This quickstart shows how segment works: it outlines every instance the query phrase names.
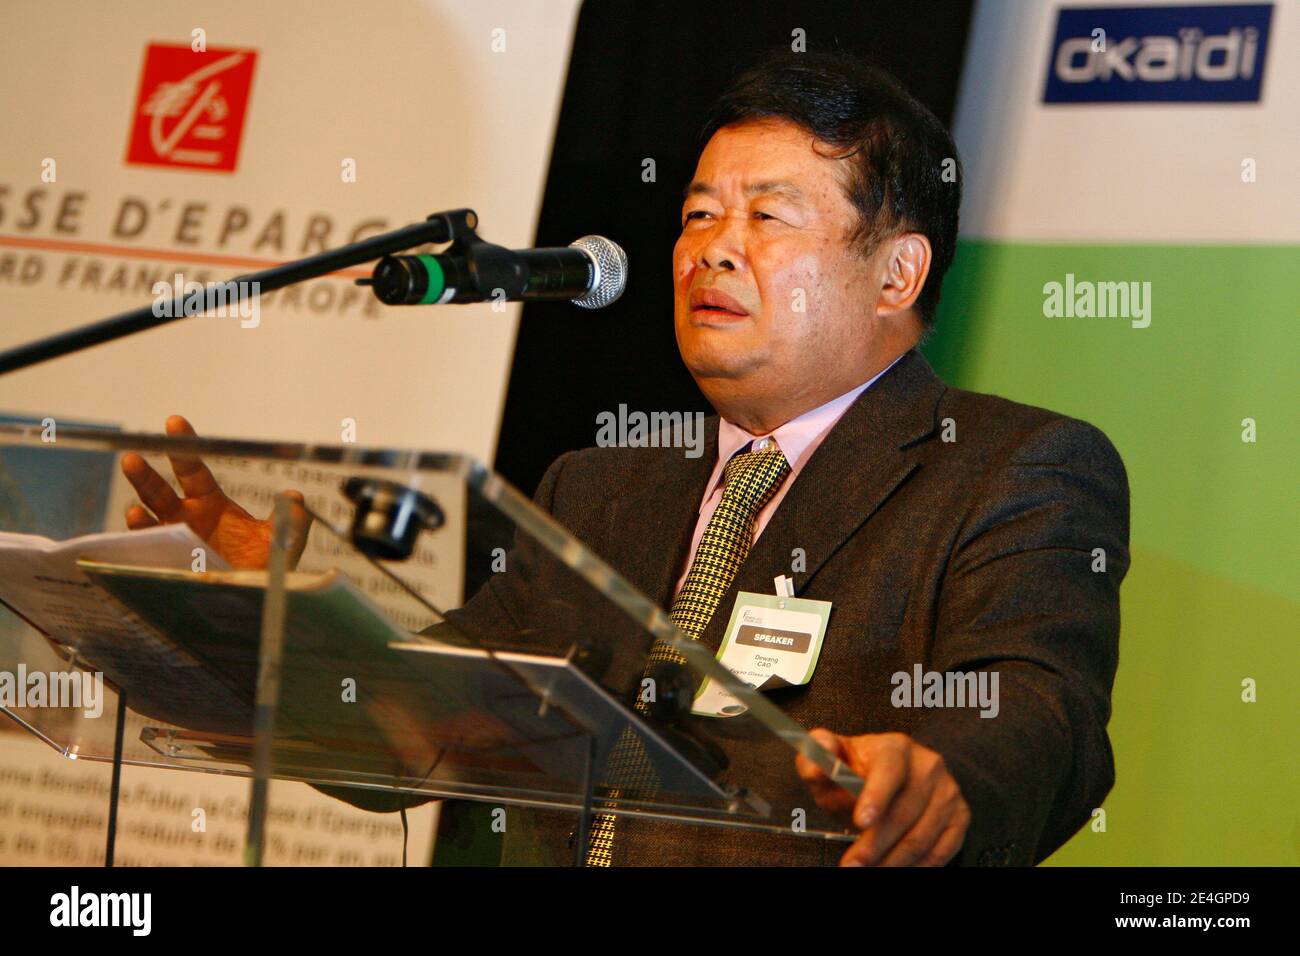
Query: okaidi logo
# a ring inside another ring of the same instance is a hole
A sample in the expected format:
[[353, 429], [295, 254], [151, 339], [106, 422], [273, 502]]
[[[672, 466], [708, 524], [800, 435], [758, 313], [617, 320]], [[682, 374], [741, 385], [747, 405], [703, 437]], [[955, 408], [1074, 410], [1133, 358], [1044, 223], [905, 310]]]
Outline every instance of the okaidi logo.
[[126, 159], [128, 164], [188, 168], [232, 173], [236, 169], [256, 57], [256, 51], [210, 48], [198, 53], [187, 45], [152, 43], [146, 48]]
[[1231, 5], [1069, 8], [1060, 10], [1048, 64], [1044, 103], [1157, 102], [1259, 102], [1273, 4]]

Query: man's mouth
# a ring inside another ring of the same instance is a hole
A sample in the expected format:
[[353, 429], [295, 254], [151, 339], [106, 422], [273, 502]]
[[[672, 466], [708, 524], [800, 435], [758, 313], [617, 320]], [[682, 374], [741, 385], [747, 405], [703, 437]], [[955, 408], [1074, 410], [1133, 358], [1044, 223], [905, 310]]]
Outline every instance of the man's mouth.
[[689, 302], [692, 312], [720, 316], [740, 317], [749, 315], [748, 311], [734, 298], [716, 289], [700, 289], [691, 293]]

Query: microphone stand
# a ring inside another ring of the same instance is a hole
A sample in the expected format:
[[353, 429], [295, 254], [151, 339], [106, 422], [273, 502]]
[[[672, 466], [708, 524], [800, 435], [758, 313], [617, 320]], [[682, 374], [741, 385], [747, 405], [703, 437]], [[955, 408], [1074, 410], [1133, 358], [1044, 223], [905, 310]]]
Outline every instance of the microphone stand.
[[208, 284], [202, 293], [202, 311], [193, 313], [198, 293], [178, 293], [165, 313], [159, 316], [157, 303], [0, 352], [0, 375], [186, 317], [187, 299], [192, 314], [201, 314], [224, 304], [226, 291], [232, 284], [257, 283], [258, 293], [272, 291], [380, 258], [421, 244], [454, 242], [469, 243], [485, 250], [494, 249], [475, 235], [478, 217], [472, 209], [458, 209], [432, 214], [426, 221], [262, 271], [238, 276], [226, 283]]

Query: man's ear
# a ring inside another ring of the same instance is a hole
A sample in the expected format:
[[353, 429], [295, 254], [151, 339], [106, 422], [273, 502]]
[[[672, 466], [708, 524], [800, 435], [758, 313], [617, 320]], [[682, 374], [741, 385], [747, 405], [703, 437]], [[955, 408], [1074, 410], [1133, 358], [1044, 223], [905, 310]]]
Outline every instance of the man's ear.
[[920, 233], [905, 233], [894, 237], [885, 244], [885, 259], [881, 290], [877, 305], [877, 315], [882, 318], [890, 318], [906, 312], [912, 308], [926, 281], [932, 260], [931, 246], [927, 238]]

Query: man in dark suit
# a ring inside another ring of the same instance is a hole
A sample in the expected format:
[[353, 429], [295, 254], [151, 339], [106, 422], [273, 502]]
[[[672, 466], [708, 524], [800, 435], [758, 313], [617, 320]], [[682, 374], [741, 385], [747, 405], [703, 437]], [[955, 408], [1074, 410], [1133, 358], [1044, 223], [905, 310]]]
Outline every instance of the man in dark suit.
[[[942, 802], [954, 783], [960, 794], [961, 863], [984, 865], [1029, 864], [1045, 858], [1086, 821], [1113, 784], [1113, 765], [1105, 729], [1117, 653], [1119, 583], [1127, 567], [1127, 484], [1121, 461], [1102, 433], [1086, 423], [1041, 409], [947, 387], [917, 351], [911, 349], [843, 414], [792, 485], [718, 605], [728, 612], [740, 591], [768, 592], [776, 574], [793, 576], [796, 596], [831, 601], [834, 607], [813, 681], [781, 698], [784, 711], [802, 725], [836, 730], [817, 735], [864, 777], [882, 815], [855, 850], [878, 862], [946, 862], [949, 857], [924, 859], [936, 842], [905, 844], [901, 838], [933, 812], [929, 833], [952, 821]], [[534, 500], [653, 599], [667, 607], [690, 547], [702, 494], [717, 456], [718, 417], [711, 417], [704, 456], [686, 460], [679, 449], [591, 449], [564, 454], [547, 472]], [[630, 820], [621, 822], [614, 860], [644, 864], [817, 864], [834, 862], [845, 848], [822, 840]], [[488, 635], [509, 632], [525, 619], [542, 630], [563, 625], [540, 614], [533, 596], [564, 591], [561, 575], [524, 571], [549, 564], [530, 544], [518, 558], [522, 572], [495, 576], [454, 622]], [[891, 677], [920, 663], [926, 672], [997, 672], [1000, 710], [988, 720], [975, 709], [894, 708]], [[512, 814], [506, 838], [528, 862], [565, 861], [572, 819], [557, 815], [551, 828], [516, 827]], [[719, 612], [698, 638], [716, 651], [728, 616]], [[791, 553], [798, 547], [806, 554], [806, 571], [791, 571]], [[944, 441], [945, 422], [955, 426], [955, 439]]]
[[[806, 54], [742, 75], [717, 105], [683, 209], [683, 231], [674, 251], [675, 327], [682, 358], [719, 415], [707, 420], [705, 454], [692, 460], [678, 448], [595, 448], [563, 454], [547, 471], [534, 500], [662, 607], [687, 634], [715, 651], [739, 592], [768, 592], [776, 575], [792, 577], [795, 596], [831, 601], [833, 608], [812, 682], [780, 692], [780, 706], [866, 781], [856, 801], [801, 757], [797, 769], [822, 807], [850, 813], [861, 836], [847, 848], [820, 839], [619, 817], [586, 851], [591, 864], [1027, 864], [1042, 860], [1084, 823], [1114, 783], [1106, 726], [1118, 651], [1119, 587], [1128, 566], [1128, 487], [1122, 461], [1102, 432], [1054, 412], [947, 387], [915, 348], [934, 319], [941, 281], [954, 252], [960, 191], [956, 151], [943, 125], [884, 74], [845, 57]], [[503, 572], [448, 620], [478, 635], [565, 628], [572, 604], [541, 599], [562, 589], [558, 569], [534, 543], [522, 539]], [[126, 459], [123, 467], [158, 520], [191, 520], [180, 508], [204, 510], [209, 529], [225, 522], [235, 540], [263, 541], [267, 530], [204, 481], [181, 503], [166, 500], [142, 459]], [[896, 707], [896, 676], [921, 671], [996, 676], [997, 712], [990, 720], [975, 707]], [[520, 812], [507, 828], [506, 861], [562, 862], [573, 857], [571, 821]], [[155, 519], [139, 508], [127, 520], [140, 527]]]

